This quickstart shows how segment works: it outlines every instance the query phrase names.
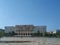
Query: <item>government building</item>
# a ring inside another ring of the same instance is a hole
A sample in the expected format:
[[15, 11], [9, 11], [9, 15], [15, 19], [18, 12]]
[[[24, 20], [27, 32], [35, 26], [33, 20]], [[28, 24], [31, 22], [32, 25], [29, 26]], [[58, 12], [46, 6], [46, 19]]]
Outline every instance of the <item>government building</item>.
[[5, 26], [5, 32], [8, 33], [13, 31], [19, 36], [32, 36], [32, 33], [35, 33], [36, 30], [36, 33], [39, 29], [40, 33], [41, 33], [45, 34], [46, 32], [46, 26], [40, 26], [28, 25], [16, 25], [14, 26]]

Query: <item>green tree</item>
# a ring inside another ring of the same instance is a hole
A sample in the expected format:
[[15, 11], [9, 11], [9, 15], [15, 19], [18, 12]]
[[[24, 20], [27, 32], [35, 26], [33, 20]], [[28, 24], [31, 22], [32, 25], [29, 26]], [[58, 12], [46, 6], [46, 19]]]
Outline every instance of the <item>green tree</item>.
[[5, 36], [5, 33], [4, 32], [0, 32], [0, 37]]

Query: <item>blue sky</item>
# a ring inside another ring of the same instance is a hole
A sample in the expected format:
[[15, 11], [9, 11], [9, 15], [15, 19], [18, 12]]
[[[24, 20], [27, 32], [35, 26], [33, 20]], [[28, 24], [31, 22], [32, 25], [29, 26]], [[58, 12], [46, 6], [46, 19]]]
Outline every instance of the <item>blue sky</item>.
[[54, 31], [56, 29], [60, 29], [60, 0], [0, 0], [0, 28], [3, 28], [5, 26], [9, 26], [19, 24], [27, 24], [40, 25], [40, 26], [45, 25], [47, 26], [47, 30], [50, 31]]

